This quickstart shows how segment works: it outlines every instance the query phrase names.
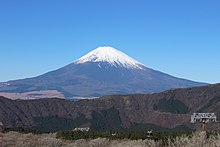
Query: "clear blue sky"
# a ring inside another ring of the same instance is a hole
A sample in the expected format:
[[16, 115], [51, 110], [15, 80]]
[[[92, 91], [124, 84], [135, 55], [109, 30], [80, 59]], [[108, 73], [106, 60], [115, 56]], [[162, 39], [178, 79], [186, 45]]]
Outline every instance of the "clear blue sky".
[[110, 0], [0, 0], [0, 81], [5, 81], [36, 76], [49, 71], [59, 68], [72, 62], [83, 55], [99, 46], [105, 45], [112, 46], [124, 52], [149, 67], [175, 76], [192, 80], [213, 83], [220, 82], [220, 0]]

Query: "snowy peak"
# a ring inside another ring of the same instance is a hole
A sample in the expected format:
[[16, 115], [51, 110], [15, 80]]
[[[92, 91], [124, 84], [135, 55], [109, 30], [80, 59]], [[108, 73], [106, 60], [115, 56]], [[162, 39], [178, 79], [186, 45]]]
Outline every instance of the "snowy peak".
[[119, 67], [131, 68], [142, 69], [144, 65], [120, 51], [112, 47], [105, 46], [103, 47], [99, 47], [96, 49], [90, 52], [84, 56], [74, 62], [77, 64], [79, 64], [89, 62], [107, 62], [111, 65], [116, 67], [121, 66]]

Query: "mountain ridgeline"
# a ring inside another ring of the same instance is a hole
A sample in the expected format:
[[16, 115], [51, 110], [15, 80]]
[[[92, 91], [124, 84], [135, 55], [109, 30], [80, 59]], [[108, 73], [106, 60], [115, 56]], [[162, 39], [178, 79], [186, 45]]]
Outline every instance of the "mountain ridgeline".
[[[41, 91], [54, 90], [60, 95], [63, 95], [63, 98], [84, 97], [99, 97], [104, 95], [119, 94], [127, 94], [150, 93], [160, 92], [174, 88], [185, 88], [189, 87], [202, 86], [206, 85], [205, 83], [201, 83], [178, 78], [169, 75], [149, 68], [123, 53], [111, 47], [99, 47], [91, 52], [72, 63], [64, 67], [54, 71], [49, 72], [45, 74], [32, 78], [11, 81], [0, 83], [0, 95], [6, 96], [1, 92], [14, 93], [37, 92]], [[40, 94], [38, 93], [36, 94], [31, 94], [32, 98], [36, 98]], [[45, 95], [45, 97], [49, 97], [49, 95]]]
[[[193, 112], [211, 112], [216, 113], [217, 117], [220, 118], [220, 84], [214, 84], [216, 85], [211, 85], [200, 87], [181, 89], [174, 89], [156, 94], [143, 94], [121, 95], [114, 95], [104, 96], [98, 99], [82, 100], [74, 102], [72, 101], [60, 99], [47, 99], [25, 100], [11, 100], [0, 96], [0, 120], [3, 124], [3, 128], [15, 128], [19, 127], [37, 129], [45, 131], [51, 131], [70, 130], [76, 127], [89, 127], [93, 130], [99, 131], [116, 130], [132, 130], [134, 131], [147, 130], [151, 129], [155, 131], [185, 131], [195, 129], [196, 125], [190, 124], [190, 117]], [[210, 129], [220, 130], [218, 122], [207, 126]]]

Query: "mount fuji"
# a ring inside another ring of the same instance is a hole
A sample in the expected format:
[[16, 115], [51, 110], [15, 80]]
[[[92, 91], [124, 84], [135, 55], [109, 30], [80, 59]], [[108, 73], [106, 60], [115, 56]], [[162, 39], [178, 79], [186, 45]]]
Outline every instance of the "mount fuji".
[[49, 72], [45, 74], [32, 78], [11, 81], [0, 83], [0, 95], [14, 94], [13, 96], [17, 95], [21, 97], [31, 98], [52, 97], [50, 96], [67, 98], [80, 97], [97, 97], [105, 95], [118, 94], [126, 94], [149, 93], [154, 93], [163, 91], [174, 88], [185, 88], [189, 87], [202, 86], [207, 84], [178, 78], [172, 76], [146, 67], [146, 66], [125, 54], [118, 50], [114, 48], [110, 47], [99, 47], [92, 51], [70, 64], [57, 70]]

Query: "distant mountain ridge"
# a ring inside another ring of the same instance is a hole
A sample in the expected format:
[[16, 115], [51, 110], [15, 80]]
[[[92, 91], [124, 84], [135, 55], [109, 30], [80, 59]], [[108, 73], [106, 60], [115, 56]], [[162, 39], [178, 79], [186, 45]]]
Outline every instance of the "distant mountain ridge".
[[[190, 118], [193, 112], [208, 112], [216, 114], [218, 121], [220, 116], [220, 84], [206, 86], [182, 89], [175, 89], [156, 94], [144, 94], [122, 95], [118, 95], [104, 96], [98, 99], [86, 100], [81, 100], [76, 102], [60, 99], [48, 99], [26, 100], [11, 100], [0, 96], [0, 122], [2, 122], [5, 128], [13, 128], [18, 127], [42, 129], [46, 131], [57, 131], [65, 129], [69, 129], [70, 130], [76, 127], [89, 127], [94, 130], [102, 131], [111, 130], [119, 130], [123, 129], [130, 130], [137, 130], [141, 131], [151, 129], [155, 131], [180, 130], [185, 130], [194, 129], [201, 125], [190, 124]], [[219, 123], [207, 124], [207, 129], [211, 129], [220, 131]]]
[[178, 78], [169, 75], [152, 69], [148, 68], [134, 59], [123, 53], [111, 47], [99, 47], [91, 52], [72, 63], [64, 67], [54, 71], [49, 72], [45, 74], [32, 78], [10, 81], [4, 83], [0, 83], [0, 92], [17, 93], [22, 93], [36, 91], [52, 91], [56, 90], [56, 94], [59, 96], [63, 94], [65, 98], [80, 97], [99, 97], [104, 95], [119, 94], [151, 93], [161, 92], [173, 88], [182, 88], [200, 86], [206, 85], [206, 83], [201, 83]]

